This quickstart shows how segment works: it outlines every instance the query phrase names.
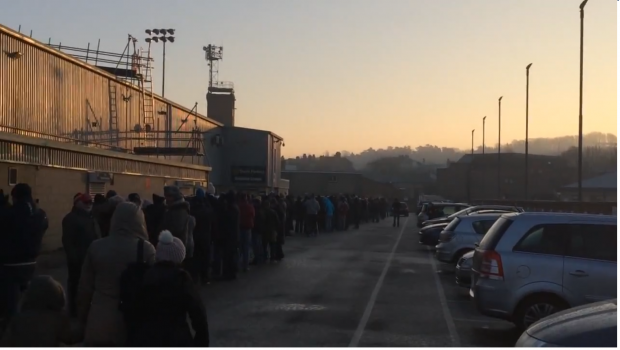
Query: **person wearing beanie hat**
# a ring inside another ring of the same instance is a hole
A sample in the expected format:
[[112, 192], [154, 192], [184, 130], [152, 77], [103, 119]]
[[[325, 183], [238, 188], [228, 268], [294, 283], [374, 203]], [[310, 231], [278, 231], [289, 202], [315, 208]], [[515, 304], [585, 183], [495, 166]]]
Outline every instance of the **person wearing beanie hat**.
[[108, 199], [112, 198], [113, 197], [117, 196], [117, 192], [113, 190], [109, 190], [106, 194], [105, 198]]
[[186, 253], [186, 249], [183, 243], [179, 238], [172, 236], [172, 232], [165, 230], [160, 233], [158, 242], [156, 250], [156, 261], [167, 261], [172, 262], [176, 264], [180, 264], [184, 261]]
[[196, 195], [195, 193], [196, 198], [205, 198], [205, 192], [202, 188], [198, 188], [196, 191]]
[[[169, 231], [165, 230], [160, 233], [156, 253], [156, 263], [145, 274], [138, 296], [134, 311], [138, 316], [135, 320], [135, 325], [128, 325], [134, 330], [128, 340], [128, 346], [133, 347], [209, 347], [209, 336], [206, 309], [189, 273], [181, 267], [185, 256], [185, 248], [182, 242]], [[195, 334], [193, 338], [187, 319], [188, 315]]]

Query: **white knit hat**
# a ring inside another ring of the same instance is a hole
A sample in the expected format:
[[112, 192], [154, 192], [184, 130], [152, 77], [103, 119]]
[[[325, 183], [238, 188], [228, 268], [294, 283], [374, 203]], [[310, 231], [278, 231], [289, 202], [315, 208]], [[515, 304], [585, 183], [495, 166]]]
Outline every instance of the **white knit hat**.
[[179, 264], [183, 262], [185, 258], [186, 254], [186, 249], [182, 241], [178, 238], [173, 236], [171, 232], [167, 230], [165, 230], [160, 233], [159, 237], [159, 241], [156, 250], [156, 261], [170, 261]]

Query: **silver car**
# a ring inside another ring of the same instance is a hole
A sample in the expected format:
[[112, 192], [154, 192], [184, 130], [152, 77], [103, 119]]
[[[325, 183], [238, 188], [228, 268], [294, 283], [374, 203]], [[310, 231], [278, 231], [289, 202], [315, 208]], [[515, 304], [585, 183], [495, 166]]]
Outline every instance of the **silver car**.
[[504, 213], [493, 213], [489, 214], [473, 214], [454, 218], [452, 222], [440, 233], [440, 240], [437, 246], [435, 255], [438, 260], [442, 262], [455, 264], [465, 253], [475, 250], [475, 244], [481, 241], [484, 236], [494, 223]]
[[470, 294], [478, 311], [485, 315], [511, 321], [523, 330], [535, 322], [561, 310], [594, 302], [617, 298], [617, 220], [616, 216], [560, 213], [512, 213], [503, 215], [495, 223], [480, 242], [474, 253]]
[[455, 269], [456, 283], [458, 285], [469, 289], [471, 285], [471, 270], [473, 262], [474, 251], [470, 251], [462, 256], [458, 261]]

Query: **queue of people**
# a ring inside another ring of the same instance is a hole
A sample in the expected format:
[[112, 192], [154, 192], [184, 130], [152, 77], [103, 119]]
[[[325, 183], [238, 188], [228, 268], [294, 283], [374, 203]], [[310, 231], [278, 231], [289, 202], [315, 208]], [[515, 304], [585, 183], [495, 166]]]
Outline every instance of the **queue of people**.
[[331, 232], [335, 229], [339, 231], [346, 231], [352, 226], [357, 230], [361, 223], [375, 223], [387, 218], [390, 205], [386, 198], [366, 198], [348, 195], [336, 196], [317, 196], [313, 195], [297, 196], [299, 197], [287, 196], [287, 202], [289, 210], [288, 214], [290, 218], [294, 218], [294, 227], [292, 219], [287, 225], [287, 232], [292, 229], [296, 233], [304, 233], [308, 236], [314, 236], [321, 232]]
[[[361, 222], [377, 222], [387, 216], [388, 205], [385, 199], [346, 196], [328, 197], [309, 195], [298, 197], [277, 195], [259, 196], [230, 192], [216, 196], [212, 187], [205, 191], [199, 188], [192, 197], [185, 197], [176, 186], [164, 186], [163, 197], [153, 193], [152, 202], [142, 199], [134, 192], [125, 198], [110, 190], [105, 196], [79, 193], [74, 196], [72, 210], [62, 219], [62, 242], [66, 258], [68, 276], [66, 298], [62, 285], [49, 276], [34, 276], [42, 239], [48, 227], [47, 215], [33, 198], [28, 184], [18, 184], [12, 189], [10, 205], [7, 197], [0, 193], [0, 226], [8, 230], [0, 236], [0, 292], [4, 333], [2, 339], [3, 346], [47, 346], [68, 345], [79, 342], [85, 346], [188, 346], [205, 347], [210, 344], [206, 309], [200, 296], [200, 288], [214, 281], [231, 281], [236, 279], [239, 271], [248, 272], [251, 266], [280, 262], [284, 257], [283, 244], [292, 231], [312, 236], [335, 229], [346, 230], [352, 225], [358, 229]], [[34, 326], [38, 336], [28, 336]]]

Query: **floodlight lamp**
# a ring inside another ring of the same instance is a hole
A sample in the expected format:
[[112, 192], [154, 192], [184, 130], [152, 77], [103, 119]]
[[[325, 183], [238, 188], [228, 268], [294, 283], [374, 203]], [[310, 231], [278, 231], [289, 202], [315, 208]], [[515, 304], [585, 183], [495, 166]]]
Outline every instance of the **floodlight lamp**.
[[530, 69], [530, 68], [532, 65], [532, 63], [530, 63], [526, 68], [526, 69]]
[[208, 48], [205, 46], [203, 46], [203, 51], [208, 51]]
[[159, 39], [163, 42], [167, 42], [167, 37], [163, 36], [159, 37]]
[[153, 40], [150, 38], [145, 38], [145, 40], [148, 44], [149, 43]]
[[152, 31], [155, 35], [159, 35], [160, 33], [161, 32], [157, 29], [153, 29]]
[[503, 97], [502, 95], [499, 99], [500, 102], [503, 98]]
[[158, 42], [159, 40], [159, 38], [158, 37], [154, 37], [151, 39], [155, 42]]
[[170, 36], [166, 38], [168, 39], [168, 41], [172, 43], [174, 42], [175, 38], [174, 36]]
[[160, 34], [165, 35], [166, 33], [166, 29], [159, 29]]
[[146, 29], [145, 32], [146, 34], [151, 35], [152, 33], [150, 29]]
[[167, 29], [168, 34], [173, 35], [175, 34], [175, 29]]

